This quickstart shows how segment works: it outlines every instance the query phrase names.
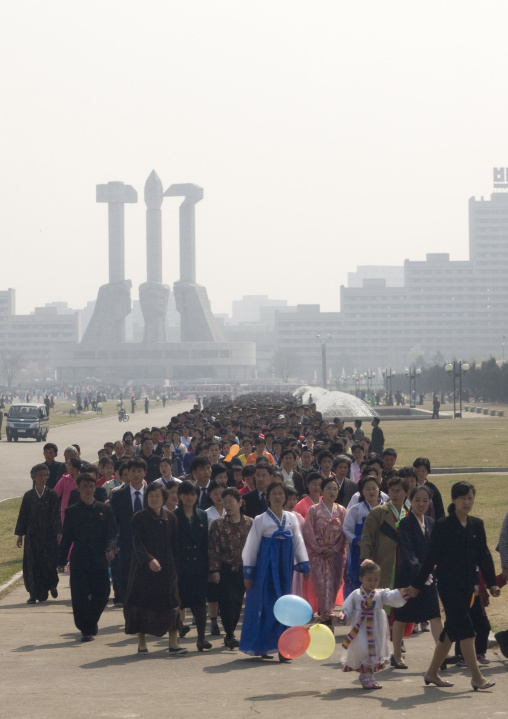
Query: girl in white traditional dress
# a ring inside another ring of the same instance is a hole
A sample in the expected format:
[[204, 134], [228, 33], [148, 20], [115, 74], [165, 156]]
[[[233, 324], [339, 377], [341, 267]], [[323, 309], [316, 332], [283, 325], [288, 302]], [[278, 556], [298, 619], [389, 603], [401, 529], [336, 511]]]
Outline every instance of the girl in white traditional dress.
[[390, 660], [389, 635], [387, 615], [384, 610], [384, 605], [399, 607], [405, 604], [407, 597], [404, 590], [378, 589], [381, 573], [380, 567], [371, 560], [364, 560], [360, 567], [360, 578], [362, 586], [351, 593], [345, 601], [343, 608], [343, 618], [346, 624], [351, 624], [353, 628], [341, 644], [345, 650], [342, 657], [343, 671], [360, 671], [360, 680], [364, 689], [380, 689], [381, 685], [374, 681], [373, 676], [374, 672], [384, 669], [385, 663]]

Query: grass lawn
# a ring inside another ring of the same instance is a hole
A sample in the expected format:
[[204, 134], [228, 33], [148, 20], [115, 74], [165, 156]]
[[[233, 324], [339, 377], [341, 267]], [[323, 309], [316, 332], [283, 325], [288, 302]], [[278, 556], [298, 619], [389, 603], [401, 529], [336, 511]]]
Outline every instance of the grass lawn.
[[[508, 447], [507, 443], [508, 417], [497, 418], [493, 417], [478, 417], [465, 415], [462, 419], [450, 420], [439, 420], [381, 421], [380, 425], [385, 435], [385, 448], [392, 447], [398, 451], [397, 467], [411, 464], [418, 456], [429, 457], [432, 467], [454, 466], [459, 467], [508, 467]], [[366, 434], [371, 429], [366, 427]]]
[[58, 426], [74, 422], [78, 422], [105, 417], [116, 416], [118, 411], [116, 400], [111, 400], [106, 402], [102, 402], [102, 413], [97, 413], [91, 410], [70, 416], [69, 411], [75, 408], [75, 403], [71, 401], [62, 400], [55, 403], [55, 407], [50, 410], [50, 427]]
[[[118, 411], [117, 399], [113, 399], [106, 402], [102, 402], [102, 413], [97, 413], [91, 410], [70, 416], [69, 411], [75, 408], [75, 402], [68, 400], [63, 400], [55, 401], [55, 407], [50, 410], [50, 428], [62, 425], [106, 417], [116, 416]], [[152, 408], [157, 408], [162, 407], [162, 403], [156, 404], [154, 400], [151, 400], [150, 404]], [[124, 402], [125, 407], [129, 414], [130, 402]], [[168, 406], [176, 402], [170, 401], [165, 405]], [[3, 411], [8, 412], [10, 405]], [[138, 408], [140, 405], [138, 400]]]
[[16, 547], [16, 540], [14, 531], [21, 503], [21, 498], [14, 498], [0, 503], [0, 585], [7, 581], [16, 573], [22, 569], [22, 550]]

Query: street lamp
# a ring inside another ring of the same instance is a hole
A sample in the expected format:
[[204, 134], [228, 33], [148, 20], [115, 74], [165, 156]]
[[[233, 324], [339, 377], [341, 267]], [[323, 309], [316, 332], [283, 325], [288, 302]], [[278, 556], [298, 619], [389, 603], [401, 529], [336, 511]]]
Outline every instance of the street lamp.
[[[453, 363], [447, 363], [445, 366], [445, 370], [449, 373], [453, 372], [453, 384], [454, 406], [454, 419], [458, 417], [462, 418], [462, 374], [468, 371], [470, 367], [469, 364], [454, 360]], [[459, 380], [459, 414], [456, 413], [456, 383], [457, 377]]]
[[[410, 408], [414, 408], [416, 405], [416, 377], [422, 373], [422, 370], [413, 366], [405, 369], [404, 373], [409, 379], [409, 390], [410, 404]], [[413, 394], [412, 396], [413, 389], [415, 398], [413, 402]]]
[[382, 370], [382, 373], [383, 377], [386, 381], [386, 393], [392, 394], [392, 379], [396, 374], [395, 370], [394, 370], [390, 369], [386, 369]]
[[322, 360], [322, 374], [323, 388], [326, 389], [327, 387], [326, 364], [326, 342], [333, 338], [328, 332], [323, 338], [320, 334], [316, 334], [316, 339], [321, 340]]
[[368, 391], [372, 390], [372, 385], [374, 377], [375, 379], [376, 374], [372, 370], [368, 369], [364, 375], [367, 381], [367, 387]]

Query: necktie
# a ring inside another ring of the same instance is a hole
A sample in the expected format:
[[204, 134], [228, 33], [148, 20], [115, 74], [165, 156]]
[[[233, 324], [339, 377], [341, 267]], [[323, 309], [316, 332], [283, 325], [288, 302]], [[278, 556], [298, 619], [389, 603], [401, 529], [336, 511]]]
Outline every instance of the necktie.
[[206, 493], [206, 488], [201, 488], [200, 507], [204, 509], [205, 507], [207, 492]]
[[261, 501], [262, 505], [266, 508], [267, 507], [266, 498], [266, 494], [267, 493], [263, 492], [261, 494]]
[[142, 509], [142, 503], [140, 497], [140, 491], [135, 491], [134, 508], [134, 512], [141, 511]]

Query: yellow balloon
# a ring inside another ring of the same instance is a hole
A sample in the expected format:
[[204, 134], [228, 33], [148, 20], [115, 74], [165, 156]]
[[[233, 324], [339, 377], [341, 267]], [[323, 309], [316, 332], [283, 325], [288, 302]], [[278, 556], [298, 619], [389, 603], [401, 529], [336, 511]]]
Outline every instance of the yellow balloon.
[[306, 653], [312, 658], [318, 660], [323, 660], [329, 658], [333, 653], [335, 649], [335, 638], [333, 633], [327, 625], [320, 624], [316, 624], [309, 629], [310, 639], [310, 643]]

